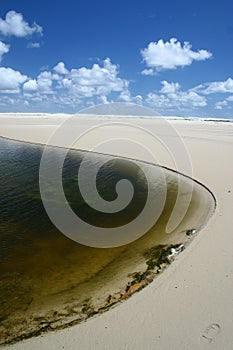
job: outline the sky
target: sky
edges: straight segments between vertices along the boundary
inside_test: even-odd
[[[233,118],[233,4],[232,0],[212,1],[179,1],[133,0],[103,1],[77,0],[55,1],[8,0],[1,1],[0,10],[0,112],[55,113],[75,113],[90,106],[115,102],[134,103],[151,108],[162,115],[196,117]]]

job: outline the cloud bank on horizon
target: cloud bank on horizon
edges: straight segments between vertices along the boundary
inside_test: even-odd
[[[167,42],[162,38],[156,41],[148,43],[146,47],[142,49],[138,48],[138,57],[139,67],[144,66],[144,68],[136,70],[132,79],[122,77],[120,73],[120,67],[117,63],[113,63],[111,58],[107,57],[102,60],[96,59],[96,63],[91,66],[84,66],[68,68],[63,60],[58,58],[51,68],[44,68],[33,75],[4,65],[4,60],[6,56],[11,54],[12,46],[11,38],[27,40],[26,48],[35,49],[40,49],[42,45],[42,37],[46,37],[46,32],[50,28],[45,29],[36,22],[29,23],[22,14],[12,10],[5,14],[5,18],[0,18],[0,112],[61,112],[74,113],[86,107],[101,103],[106,104],[113,102],[132,102],[150,107],[165,115],[175,114],[180,115],[199,115],[203,109],[211,109],[219,112],[225,110],[231,111],[233,107],[233,80],[230,76],[221,81],[202,82],[198,85],[183,90],[180,83],[176,81],[169,81],[163,78],[170,71],[182,70],[191,65],[214,60],[214,53],[210,52],[207,48],[193,49],[191,43],[186,41],[182,43],[177,38],[170,38]],[[143,79],[144,86],[146,79],[155,79],[160,83],[160,87],[151,91],[140,90],[140,75]],[[134,85],[138,85],[137,89],[138,93],[134,93]]]

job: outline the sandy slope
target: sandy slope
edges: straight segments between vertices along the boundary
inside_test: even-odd
[[[18,350],[72,349],[93,350],[125,349],[129,350],[174,349],[218,349],[231,350],[233,345],[233,218],[232,212],[233,206],[233,123],[175,120],[169,122],[178,132],[184,141],[191,159],[193,174],[186,164],[181,165],[183,172],[204,183],[216,195],[217,205],[216,212],[207,225],[190,246],[164,273],[146,288],[112,310],[83,324],[26,341],[6,348]],[[151,131],[169,141],[179,137],[158,119],[139,119],[125,118],[124,122],[129,124],[124,126],[110,125],[102,128],[82,139],[75,147],[89,149],[93,141],[116,137],[117,127],[121,127],[121,138],[129,137],[146,146],[155,153],[161,164],[174,168],[175,163],[171,156],[140,127]],[[43,118],[42,116],[22,118],[11,116],[0,116],[0,135],[21,140],[44,143],[62,120],[61,116]],[[103,119],[88,116],[77,118],[76,127],[83,131],[103,120],[107,122],[122,122],[122,118]],[[128,147],[105,147],[104,151],[111,153],[113,152],[126,156],[133,156],[136,152]],[[153,160],[151,155],[137,151],[138,158]]]

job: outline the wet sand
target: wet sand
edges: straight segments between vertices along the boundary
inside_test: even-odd
[[[156,347],[164,349],[175,348],[204,349],[211,345],[212,349],[231,348],[233,340],[232,336],[233,316],[232,294],[233,288],[232,252],[233,240],[232,232],[233,176],[232,154],[233,148],[233,123],[175,120],[170,122],[178,131],[183,138],[191,158],[193,170],[192,174],[187,173],[210,188],[217,200],[217,207],[215,213],[207,225],[198,235],[192,243],[167,270],[145,288],[128,300],[100,316],[92,318],[88,322],[13,345],[11,349],[75,349],[77,342],[82,349],[151,349]],[[31,117],[18,119],[1,117],[1,136],[42,143],[46,141],[52,131],[60,121],[61,117],[55,119],[49,118]],[[174,168],[174,160],[165,154],[162,148],[156,147],[156,156],[159,152],[161,164],[170,168]],[[138,140],[143,135],[143,142],[151,148],[151,140],[139,131],[132,128],[126,131]],[[159,120],[145,119],[138,119],[139,126],[152,128],[156,126],[158,131]],[[79,125],[86,124],[91,125],[94,121],[89,117],[81,117],[78,121]],[[99,132],[103,137],[115,132],[113,127],[109,126]],[[82,149],[89,149],[91,140],[86,138],[83,142]],[[114,117],[115,121],[122,122],[121,118]],[[124,148],[124,156],[130,156]],[[131,122],[131,118],[126,118],[125,121]],[[149,155],[147,160],[151,161]]]

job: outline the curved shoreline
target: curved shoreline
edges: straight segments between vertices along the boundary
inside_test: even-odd
[[[217,206],[217,200],[213,192],[203,183],[188,175],[182,173],[174,169],[170,168],[169,167],[157,164],[151,162],[138,159],[134,158],[130,158],[125,156],[120,156],[121,159],[136,161],[136,162],[139,161],[145,164],[160,167],[174,173],[182,176],[193,181],[201,186],[207,190],[212,196],[215,203],[215,210]],[[34,142],[19,140],[16,139],[3,136],[0,135],[0,139],[6,139],[4,140],[14,141],[27,144],[42,146],[48,146],[52,148],[58,148],[63,149],[64,147],[56,145],[47,145],[43,143]],[[106,156],[111,156],[114,158],[118,158],[119,156],[109,153],[96,152],[84,149],[70,148],[68,150],[75,151],[82,153],[88,153],[101,155]]]
[[[212,195],[202,186],[190,178],[188,183],[186,176],[179,177],[179,186],[187,189],[192,185],[192,198],[184,218],[171,235],[166,236],[164,227],[171,213],[176,195],[170,193],[178,184],[178,174],[169,170],[166,175],[168,190],[165,207],[158,224],[153,225],[150,231],[139,239],[123,247],[115,258],[105,265],[93,275],[80,283],[76,279],[77,291],[70,292],[67,285],[67,292],[74,301],[68,304],[68,300],[65,296],[66,290],[59,292],[59,283],[54,281],[58,296],[53,298],[48,294],[48,299],[51,303],[51,310],[47,309],[42,306],[45,301],[46,304],[47,296],[38,299],[33,288],[30,293],[26,282],[24,294],[31,300],[28,306],[25,321],[32,326],[23,327],[21,332],[17,329],[18,319],[22,318],[21,324],[25,323],[20,311],[15,311],[15,318],[8,316],[4,326],[12,329],[12,335],[8,336],[6,342],[11,343],[57,329],[63,329],[71,325],[77,324],[93,316],[104,312],[146,286],[153,281],[155,277],[163,271],[185,247],[191,243],[191,237],[186,237],[185,233],[188,229],[195,228],[199,233],[214,211],[215,202]],[[21,148],[21,142],[7,140],[5,148],[11,150],[11,144],[14,151]],[[17,270],[22,273],[22,280],[18,288],[24,287],[27,270]],[[35,144],[29,150],[27,159],[32,159],[33,150],[38,150]],[[150,168],[156,178],[158,165],[150,164]],[[88,299],[89,289],[93,291],[90,301],[86,302],[83,294],[83,290]],[[98,293],[95,288],[96,283],[103,285],[102,292]],[[63,283],[71,278],[67,269]],[[80,311],[75,313],[74,309],[78,310],[79,300],[83,300]],[[41,305],[40,310],[33,310],[36,303]],[[77,259],[69,262],[78,268]],[[23,176],[27,178],[27,174],[18,172],[17,176]],[[56,251],[56,234],[53,240],[53,245]],[[194,209],[196,202],[205,202]],[[111,276],[112,265],[114,274],[117,282]],[[90,255],[96,260],[94,252],[89,251]],[[41,292],[44,296],[47,289],[43,288]],[[31,168],[34,169],[35,164],[31,160]],[[32,271],[35,266],[29,261]],[[102,260],[105,261],[104,252],[102,252]],[[31,282],[36,285],[38,283],[36,279]],[[12,281],[5,279],[7,285]],[[7,311],[13,314],[8,306]],[[75,296],[77,292],[78,297],[76,302]],[[76,151],[78,155],[84,152]],[[95,154],[97,160],[100,154]],[[62,269],[58,260],[57,265]],[[35,322],[39,317],[40,323]],[[11,293],[14,297],[18,293]],[[46,282],[50,284],[51,278]],[[23,147],[23,153],[27,150]],[[40,153],[44,152],[42,147]],[[47,249],[45,244],[43,250]],[[44,279],[43,273],[40,277]],[[18,301],[20,306],[20,295]],[[59,273],[56,278],[59,280]],[[6,305],[9,305],[6,298]],[[142,161],[137,163],[142,165]],[[111,283],[111,293],[109,287]],[[97,302],[98,298],[102,302]],[[128,273],[124,272],[127,268]],[[54,262],[50,259],[50,263]],[[17,160],[15,166],[17,167]],[[25,244],[27,239],[26,235]]]
[[[75,350],[77,341],[84,350],[100,350],[109,348],[109,344],[113,344],[117,348],[122,348],[126,346],[136,349],[144,348],[148,350],[154,347],[163,348],[173,348],[206,349],[207,344],[204,336],[212,326],[217,324],[220,331],[216,334],[212,332],[211,349],[230,348],[233,341],[231,329],[232,321],[232,308],[233,272],[231,267],[233,239],[231,234],[232,220],[233,166],[231,161],[233,148],[233,133],[232,126],[227,123],[218,123],[183,121],[175,121],[174,123],[184,137],[193,162],[194,172],[194,178],[210,187],[216,196],[218,204],[215,214],[190,247],[188,254],[186,251],[161,275],[159,279],[129,300],[99,317],[91,319],[86,323],[57,332],[23,342],[8,348],[18,350],[61,349],[66,346]],[[202,140],[198,139],[201,131]],[[165,161],[166,166],[171,165]],[[224,170],[224,179],[222,176]]]

